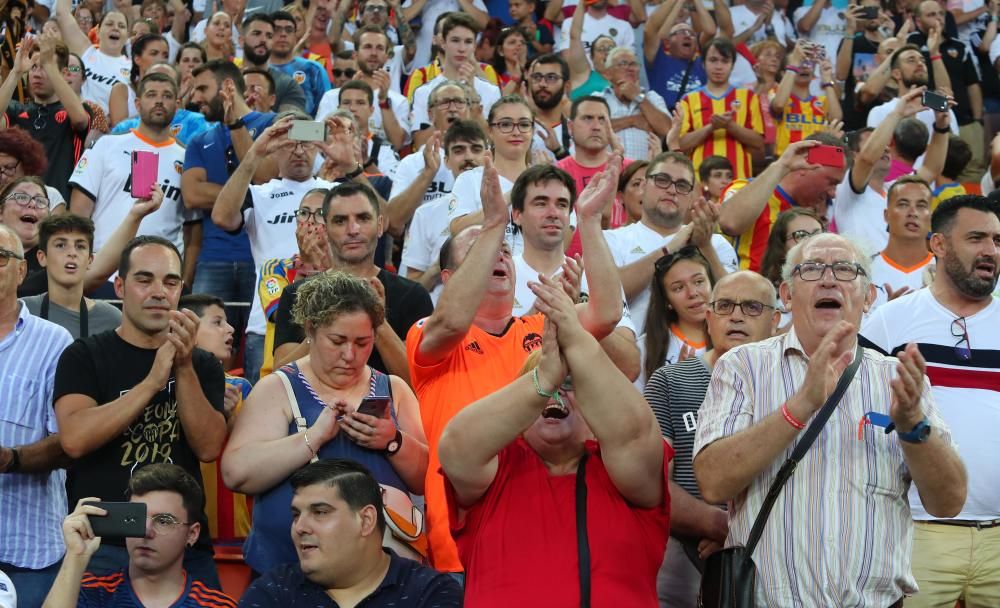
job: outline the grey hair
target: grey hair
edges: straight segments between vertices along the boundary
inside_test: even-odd
[[[789,251],[781,270],[782,281],[789,284],[790,290],[792,283],[792,274],[795,268],[802,260],[806,246],[820,240],[833,239],[845,244],[854,251],[857,263],[861,266],[863,272],[862,285],[865,290],[871,283],[872,270],[871,263],[871,256],[862,245],[855,240],[843,235],[834,233],[821,233],[804,239],[798,243]]]
[[[286,117],[291,116],[295,120],[301,120],[312,121],[313,117],[298,109],[293,109],[289,110],[283,111],[276,115],[273,122],[277,122]]]
[[[9,235],[12,239],[14,244],[12,249],[15,253],[23,258],[24,256],[24,252],[23,245],[20,238],[14,230],[5,224],[0,223],[0,231],[1,231]]]
[[[473,99],[470,93],[469,87],[463,82],[455,80],[448,80],[446,79],[435,86],[428,97],[429,106],[431,101],[432,100],[436,99],[438,91],[446,87],[458,87],[463,91],[466,97],[467,101],[471,101]]]
[[[604,63],[606,68],[611,68],[614,62],[619,55],[627,53],[638,59],[636,52],[631,47],[623,46],[617,46],[609,52]]]
[[[766,285],[767,299],[764,303],[773,306],[777,306],[778,298],[777,292],[773,284],[764,276],[756,272],[748,270],[743,270],[728,274],[720,278],[715,284],[712,291],[712,299],[715,300],[720,289],[733,280],[739,277],[745,277],[765,287]]]

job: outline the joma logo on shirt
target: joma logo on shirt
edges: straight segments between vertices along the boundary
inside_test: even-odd
[[[269,197],[271,199],[284,198],[282,197],[292,196],[294,193],[290,191],[284,191],[282,192],[271,193]]]

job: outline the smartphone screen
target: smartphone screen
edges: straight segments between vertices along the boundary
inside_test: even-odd
[[[369,415],[379,418],[384,417],[389,404],[389,397],[365,397],[361,402],[357,410],[358,413]]]
[[[132,162],[130,180],[131,187],[130,191],[133,198],[147,200],[151,198],[153,185],[157,182],[158,174],[158,154],[150,151],[133,151],[132,156]]]

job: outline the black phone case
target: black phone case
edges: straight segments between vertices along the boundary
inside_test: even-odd
[[[140,538],[146,535],[146,521],[147,511],[145,503],[121,502],[96,502],[91,504],[107,511],[107,516],[88,516],[94,535],[101,537],[131,537]]]
[[[379,418],[384,417],[388,408],[389,398],[387,397],[375,397],[373,398],[364,398],[358,408],[358,413],[360,413],[374,416]],[[374,408],[364,408],[368,403],[374,404]]]

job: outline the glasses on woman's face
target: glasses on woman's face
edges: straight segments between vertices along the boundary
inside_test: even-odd
[[[960,317],[952,321],[951,328],[952,336],[959,339],[953,348],[956,355],[961,359],[967,361],[971,360],[972,356],[971,345],[969,338],[965,317]]]
[[[159,535],[169,535],[173,533],[182,526],[191,526],[192,522],[182,522],[170,514],[159,514],[152,516],[146,518],[151,522],[154,532]]]
[[[768,305],[756,300],[746,300],[736,301],[729,299],[720,299],[710,303],[713,312],[723,316],[732,314],[737,306],[738,306],[744,315],[751,317],[758,317],[767,309],[774,309],[774,306]]]
[[[786,236],[786,241],[794,241],[796,244],[807,238],[819,234],[823,233],[823,228],[818,229],[814,231],[801,230],[803,229],[793,231],[787,238]]]
[[[0,248],[0,267],[6,267],[11,259],[20,261],[24,259],[23,256],[18,255],[16,252],[3,248]]]
[[[33,196],[26,193],[13,193],[6,198],[5,201],[13,201],[22,207],[33,207],[42,210],[47,210],[49,207],[49,201],[47,197],[42,195],[35,195]]]
[[[317,223],[322,223],[324,217],[324,213],[322,208],[313,211],[307,208],[300,208],[294,213],[297,219],[302,222],[306,222],[311,220]]]
[[[836,262],[832,264],[828,264],[815,262],[805,262],[795,266],[793,270],[793,275],[797,274],[803,281],[812,282],[821,280],[825,274],[827,269],[831,269],[836,280],[846,282],[855,280],[858,276],[866,274],[860,264],[848,262]]]
[[[489,125],[498,129],[501,133],[508,134],[514,131],[515,126],[520,133],[527,133],[533,130],[534,126],[533,121],[525,119],[525,120],[514,121],[509,119],[502,119]]]
[[[653,175],[648,176],[646,180],[652,180],[655,185],[661,189],[666,190],[673,186],[677,194],[682,195],[689,194],[694,188],[694,184],[684,179],[673,180],[667,173],[658,173]]]

